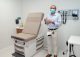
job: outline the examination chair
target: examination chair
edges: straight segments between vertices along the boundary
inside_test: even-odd
[[[38,12],[36,13],[30,13],[28,16],[26,21],[25,22],[24,28],[22,32],[23,33],[18,33],[17,35],[17,33],[12,35],[11,37],[14,41],[14,43],[15,53],[11,54],[15,57],[30,57],[34,56],[37,52],[41,50],[42,47],[43,49],[43,45],[44,37],[43,33],[41,33],[41,21],[43,20],[44,14],[45,13]]]

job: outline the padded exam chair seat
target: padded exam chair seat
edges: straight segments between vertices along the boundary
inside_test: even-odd
[[[28,41],[36,38],[36,35],[34,34],[29,34],[21,33],[17,33],[19,34],[15,34],[11,36],[13,38],[25,41],[27,42]]]

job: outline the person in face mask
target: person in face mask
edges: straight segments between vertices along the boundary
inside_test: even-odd
[[[55,14],[56,10],[57,9],[53,9],[51,8],[50,10],[51,14]]]
[[[56,12],[56,6],[55,5],[51,5],[50,8],[50,10],[48,14],[44,20],[45,21],[45,25],[46,23],[48,27],[47,38],[47,48],[48,46],[47,51],[48,55],[47,53],[46,57],[57,57],[58,52],[57,45],[57,29],[60,27],[61,23],[61,15],[60,14]],[[54,51],[53,52],[53,50],[54,50]]]
[[[53,23],[55,22],[47,18],[48,17],[50,16],[48,15],[53,16],[54,16],[56,12],[56,6],[55,5],[51,5],[50,7],[50,11],[47,16],[47,17],[43,20],[47,22],[44,22],[47,24],[50,23],[48,24]]]

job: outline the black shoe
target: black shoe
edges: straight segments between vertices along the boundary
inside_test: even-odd
[[[57,57],[57,55],[54,55],[54,57]]]
[[[53,54],[49,54],[45,57],[51,57],[52,55]]]

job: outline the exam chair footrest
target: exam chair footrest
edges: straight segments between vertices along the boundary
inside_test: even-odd
[[[15,53],[12,54],[12,57],[26,57],[23,55],[19,54],[15,52]]]

